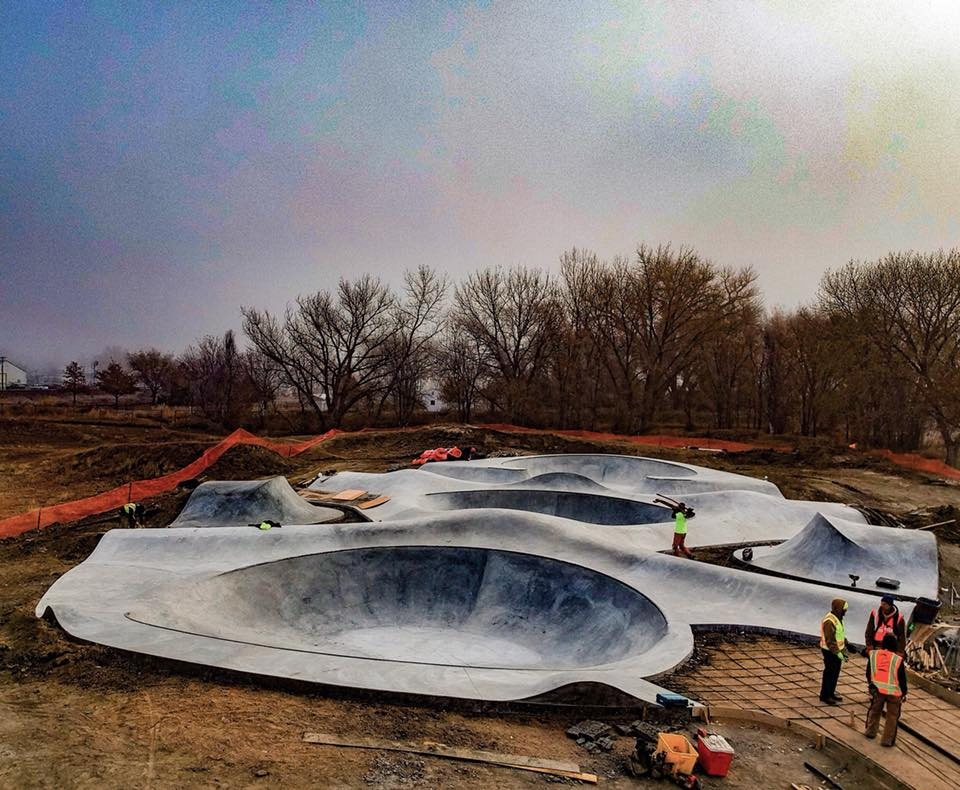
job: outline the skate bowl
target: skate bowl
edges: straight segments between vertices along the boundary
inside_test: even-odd
[[[797,535],[775,547],[754,547],[752,559],[746,562],[743,549],[734,552],[734,557],[744,565],[788,578],[819,582],[838,587],[851,588],[851,574],[858,576],[857,589],[883,594],[890,593],[902,598],[938,597],[938,557],[935,537],[928,532],[859,524],[817,513]],[[880,576],[900,580],[900,586],[893,590],[877,586],[875,582]]]
[[[493,508],[528,511],[602,525],[628,525],[669,522],[673,515],[668,507],[646,502],[599,494],[564,491],[518,489],[494,489],[427,494],[428,508],[438,510],[451,510]]]
[[[203,483],[195,489],[175,521],[171,523],[170,527],[213,527],[246,526],[270,520],[283,524],[316,524],[334,521],[343,517],[339,510],[311,505],[299,496],[284,477],[278,476],[265,480],[243,481],[212,481]]]
[[[562,704],[567,689],[611,689],[636,701],[654,702],[661,689],[656,679],[685,660],[693,650],[693,630],[736,629],[817,638],[820,619],[832,593],[818,585],[667,556],[645,548],[637,532],[658,527],[622,527],[587,524],[536,513],[504,509],[434,513],[392,522],[290,526],[268,532],[248,528],[116,529],[105,534],[89,558],[57,579],[36,606],[37,617],[51,617],[74,638],[160,658],[293,681],[432,697]],[[851,621],[865,621],[877,598],[866,591],[847,591]]]
[[[569,454],[519,457],[500,460],[503,470],[520,469],[529,477],[560,473],[573,473],[587,478],[606,487],[634,493],[649,493],[658,492],[663,494],[708,492],[722,490],[738,490],[753,491],[779,497],[783,496],[777,487],[765,480],[658,459],[610,454]]]
[[[638,591],[604,574],[580,566],[543,557],[489,549],[399,546],[338,551],[294,557],[219,574],[160,598],[150,609],[132,610],[127,616],[134,621],[180,632],[289,650],[383,661],[513,669],[567,669],[602,666],[647,651],[664,637],[668,626],[661,611]]]

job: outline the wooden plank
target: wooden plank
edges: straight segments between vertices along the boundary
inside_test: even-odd
[[[520,755],[456,748],[437,743],[410,744],[374,738],[364,738],[346,739],[334,734],[324,733],[303,733],[302,740],[308,743],[346,748],[356,748],[410,753],[441,758],[497,765],[517,769],[562,776],[593,784],[598,783],[598,778],[595,774],[582,773],[578,764],[570,762],[548,760]]]
[[[825,720],[819,724],[827,731],[829,736],[845,746],[853,750],[904,784],[916,788],[921,787],[925,790],[955,790],[956,785],[949,781],[945,781],[936,769],[932,769],[923,763],[917,761],[903,750],[883,748],[875,741],[867,740],[862,733],[852,730],[845,725],[834,720]]]
[[[391,497],[384,495],[382,495],[371,500],[363,502],[357,504],[357,507],[364,510],[379,506],[389,501]]]
[[[358,499],[366,494],[366,491],[357,489],[349,489],[338,492],[328,498],[332,501],[352,501]]]

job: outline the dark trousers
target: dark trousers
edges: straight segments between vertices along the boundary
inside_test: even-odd
[[[825,649],[822,649],[824,667],[820,695],[821,701],[826,701],[835,695],[842,664],[841,658]]]
[[[875,687],[871,687],[871,703],[868,709],[866,720],[866,735],[870,738],[876,737],[879,727],[884,707],[886,707],[886,713],[881,741],[882,746],[893,746],[896,740],[898,725],[901,709],[901,697],[881,694]]]

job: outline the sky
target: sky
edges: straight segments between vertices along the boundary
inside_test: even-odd
[[[520,265],[556,271],[561,252],[576,245],[607,257],[632,254],[638,243],[689,245],[721,266],[753,266],[768,306],[790,308],[812,299],[823,271],[852,259],[873,260],[895,249],[930,250],[960,245],[960,2],[497,2],[151,3],[0,0],[0,352],[26,368],[59,366],[111,346],[181,351],[201,336],[241,327],[240,305],[279,311],[298,295],[335,287],[337,279],[369,271],[398,286],[404,270],[425,263],[456,278],[483,267]]]

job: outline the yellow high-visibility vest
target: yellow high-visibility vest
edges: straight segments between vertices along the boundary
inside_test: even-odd
[[[835,627],[836,640],[838,647],[838,651],[837,655],[841,655],[845,647],[845,636],[844,627],[842,621],[831,612],[822,619],[820,631],[821,635],[820,645],[822,649],[829,649],[826,641],[824,630],[824,625],[827,621],[831,621]]]
[[[677,512],[675,516],[675,534],[686,534],[687,532],[686,515],[682,512]]]

